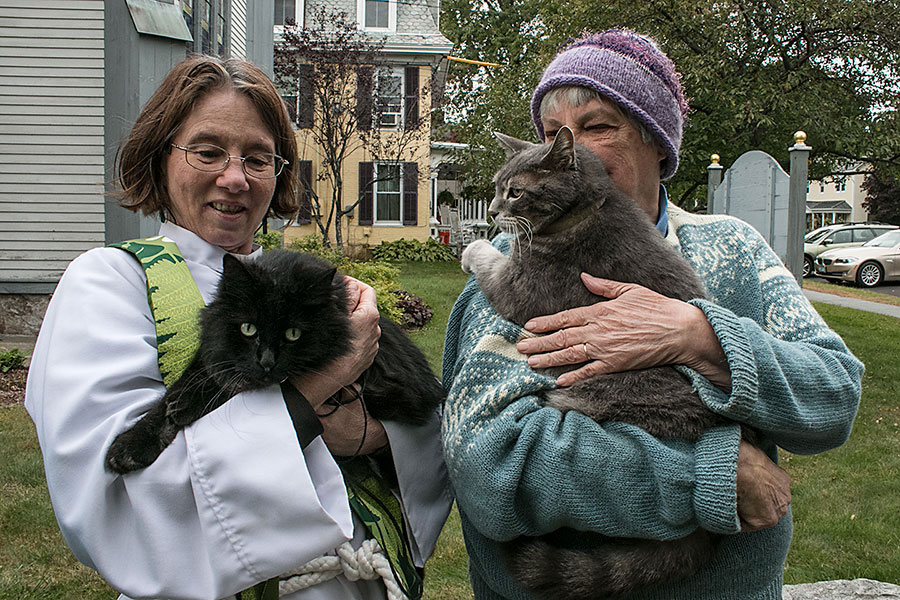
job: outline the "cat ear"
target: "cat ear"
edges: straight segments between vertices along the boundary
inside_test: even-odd
[[[252,284],[252,278],[247,268],[242,261],[231,255],[226,253],[223,258],[223,276],[220,285],[237,284],[241,282],[247,282]]]
[[[576,167],[575,144],[574,135],[570,128],[564,126],[560,128],[555,137],[547,152],[541,160],[542,165],[558,170],[574,169]]]
[[[337,277],[337,268],[333,267],[329,269],[327,269],[323,272],[321,281],[326,287],[330,285],[336,287],[342,285],[343,277]]]
[[[493,134],[506,151],[507,159],[518,153],[532,146],[531,143],[495,131]]]
[[[223,269],[226,276],[233,276],[247,272],[246,268],[240,260],[230,254],[226,253],[223,258]]]

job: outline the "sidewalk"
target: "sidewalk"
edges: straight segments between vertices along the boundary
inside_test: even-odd
[[[804,290],[804,295],[811,301],[837,305],[864,311],[900,318],[900,306],[892,305],[840,296],[808,290]]]

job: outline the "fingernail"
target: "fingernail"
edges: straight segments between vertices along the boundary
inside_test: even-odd
[[[528,321],[524,326],[525,330],[530,330],[537,326],[535,321]]]

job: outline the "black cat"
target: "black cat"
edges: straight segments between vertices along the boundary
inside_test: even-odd
[[[497,134],[508,152],[508,161],[496,175],[496,194],[489,211],[501,229],[516,236],[509,257],[483,240],[471,244],[462,255],[463,269],[475,275],[482,291],[501,316],[521,326],[534,317],[592,304],[600,300],[580,283],[581,271],[613,280],[640,284],[661,294],[685,301],[704,297],[704,287],[688,262],[665,242],[644,212],[612,184],[600,159],[584,146],[575,144],[571,130],[562,128],[551,145],[537,145]],[[522,537],[503,545],[503,559],[514,578],[537,598],[593,599],[618,597],[657,583],[679,579],[692,573],[713,556],[721,537],[700,529],[681,539],[666,542],[616,538],[564,528],[537,538]],[[635,424],[658,438],[696,439],[708,428],[725,420],[708,409],[693,391],[690,382],[672,367],[658,367],[600,376],[546,394],[546,403],[562,411],[577,410],[598,422],[619,421]],[[546,370],[555,376],[575,367]]]
[[[255,260],[243,262],[227,254],[224,258],[224,272],[214,300],[201,311],[200,345],[193,361],[159,401],[134,426],[118,435],[106,454],[106,466],[111,472],[126,473],[149,466],[172,441],[179,430],[225,403],[237,393],[280,383],[289,377],[315,372],[349,351],[352,337],[345,280],[334,267],[313,256],[285,250],[272,250]],[[382,316],[379,349],[374,361],[361,378],[365,405],[371,415],[380,420],[393,420],[414,425],[423,424],[444,400],[446,392],[431,371],[423,354],[397,325]]]

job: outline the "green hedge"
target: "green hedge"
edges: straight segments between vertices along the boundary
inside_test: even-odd
[[[368,284],[376,290],[378,309],[381,315],[389,318],[396,323],[404,323],[403,311],[395,303],[396,298],[391,292],[399,288],[397,281],[399,274],[399,269],[384,262],[372,261],[365,262],[352,260],[342,255],[338,250],[324,247],[320,236],[314,234],[293,240],[288,244],[287,249],[315,255],[337,267],[340,272]]]
[[[392,261],[433,262],[446,262],[457,260],[450,247],[430,237],[426,242],[402,239],[391,242],[383,242],[372,250],[374,260]]]

